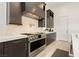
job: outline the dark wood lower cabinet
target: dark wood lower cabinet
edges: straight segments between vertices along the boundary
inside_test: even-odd
[[[3,57],[3,43],[0,43],[0,57]]]
[[[49,33],[46,35],[47,41],[46,40],[47,43],[46,44],[48,45],[55,41],[56,39],[56,32],[54,33]]]
[[[24,38],[22,39],[15,40],[13,41],[5,42],[4,45],[5,43],[4,48],[4,57],[24,57],[28,56],[27,47],[27,43],[26,38]]]

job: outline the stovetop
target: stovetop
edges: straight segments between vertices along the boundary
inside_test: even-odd
[[[29,39],[30,40],[34,40],[44,37],[46,35],[42,35],[45,33],[41,33],[38,32],[34,33],[20,33],[23,35],[27,35]]]

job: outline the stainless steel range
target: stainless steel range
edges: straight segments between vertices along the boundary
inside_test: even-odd
[[[28,35],[28,55],[31,57],[35,56],[43,50],[44,50],[44,49],[46,46],[46,37],[44,33],[21,33],[24,35]]]

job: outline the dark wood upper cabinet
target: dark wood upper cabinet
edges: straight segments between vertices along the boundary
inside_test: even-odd
[[[21,10],[21,3],[19,2],[9,2],[8,4],[9,10],[8,14],[9,12],[9,24],[14,24],[21,25],[22,24],[21,17],[22,13],[20,12],[25,11],[23,10],[25,9]]]
[[[0,57],[3,57],[3,43],[0,43]]]
[[[54,14],[49,8],[47,11],[47,28],[53,28],[54,26]]]
[[[45,18],[41,19],[39,19],[38,22],[38,27],[45,27]]]

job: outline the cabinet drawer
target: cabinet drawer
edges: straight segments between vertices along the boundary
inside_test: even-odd
[[[21,39],[17,39],[12,41],[4,42],[5,46],[6,47],[10,46],[18,44],[17,45],[24,43],[25,43],[26,39],[27,38],[23,38]]]

